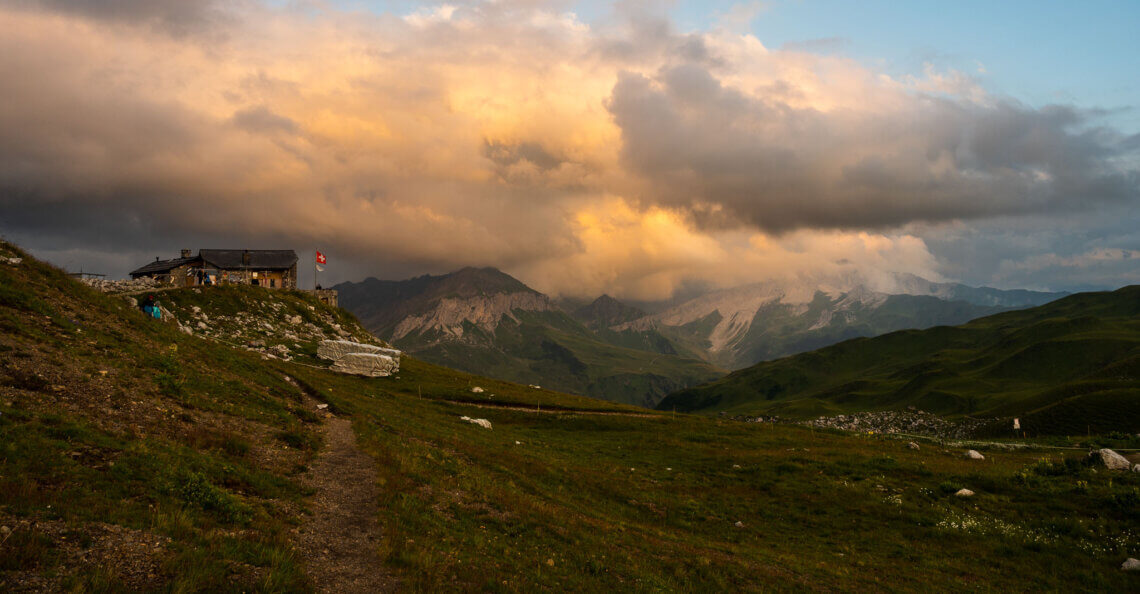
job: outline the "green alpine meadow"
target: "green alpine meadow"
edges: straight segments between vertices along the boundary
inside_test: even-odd
[[[4,254],[22,262],[0,268],[4,352],[0,404],[3,582],[9,590],[132,591],[317,591],[321,552],[303,545],[321,493],[306,480],[326,455],[329,423],[348,420],[357,446],[373,463],[375,536],[360,553],[388,589],[524,591],[566,589],[582,591],[916,589],[935,583],[938,589],[1128,590],[1133,578],[1118,567],[1138,547],[1140,473],[1111,471],[1087,458],[1088,448],[1140,449],[1140,438],[1121,432],[961,445],[944,439],[844,432],[637,408],[448,370],[406,356],[393,377],[363,378],[332,372],[307,343],[289,361],[237,346],[251,341],[222,320],[242,315],[270,325],[297,315],[330,334],[333,324],[362,340],[366,335],[350,316],[301,293],[237,287],[173,289],[158,296],[172,317],[198,309],[210,330],[180,331],[181,318],[154,321],[119,297],[101,295],[7,243]],[[1046,308],[980,320],[977,331],[1007,330],[993,342],[1022,350],[1032,346],[1007,337],[1047,335],[1013,330],[1013,320],[1031,320],[1061,337],[1058,313],[1079,310],[1112,322],[1079,324],[1087,340],[1106,327],[1123,337],[1136,303],[1128,291],[1074,296]],[[966,449],[979,449],[984,460],[967,459]],[[463,418],[486,419],[487,428]]]

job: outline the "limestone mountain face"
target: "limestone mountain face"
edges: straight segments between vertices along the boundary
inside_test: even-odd
[[[415,333],[424,334],[433,333],[439,335],[441,340],[471,340],[471,334],[464,329],[472,324],[487,333],[493,333],[505,317],[517,324],[520,320],[515,316],[514,311],[544,312],[558,310],[549,298],[541,294],[530,292],[515,292],[467,297],[447,297],[439,299],[433,308],[420,315],[410,315],[399,322],[392,333],[392,340],[396,341]]]
[[[353,312],[364,325],[380,336],[404,338],[417,332],[430,330],[457,337],[466,335],[461,328],[463,322],[470,322],[492,332],[500,320],[514,310],[547,311],[554,308],[549,299],[506,274],[492,268],[465,268],[453,273],[437,276],[427,275],[403,281],[389,281],[370,278],[358,283],[343,283],[336,286],[341,306]]]
[[[611,327],[616,332],[656,332],[704,359],[724,368],[737,369],[760,362],[822,347],[855,337],[868,337],[898,330],[957,324],[990,314],[1042,304],[1066,294],[977,288],[951,283],[935,283],[913,275],[896,275],[873,282],[854,276],[847,278],[793,282],[765,282],[711,292],[655,314]]]

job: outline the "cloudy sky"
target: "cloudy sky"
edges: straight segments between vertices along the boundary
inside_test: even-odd
[[[942,2],[551,2],[520,0],[446,3],[129,0],[0,0],[0,234],[65,268],[117,275],[183,247],[296,248],[307,280],[313,245],[331,260],[323,282],[446,272],[465,265],[497,266],[540,290],[561,295],[663,299],[683,285],[727,286],[780,278],[880,277],[894,271],[979,285],[1057,289],[1111,288],[1140,282],[1140,54],[1139,3]]]

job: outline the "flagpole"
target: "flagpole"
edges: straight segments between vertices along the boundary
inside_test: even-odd
[[[318,250],[314,247],[314,256],[313,260],[314,266],[314,293],[316,293],[317,287],[317,274],[318,270],[317,263],[317,254]]]

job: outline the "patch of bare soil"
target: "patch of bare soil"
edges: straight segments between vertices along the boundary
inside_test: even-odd
[[[326,422],[326,445],[302,480],[305,485],[316,490],[312,503],[312,513],[299,530],[297,548],[306,565],[306,570],[318,591],[339,593],[394,591],[398,584],[382,562],[378,552],[381,536],[380,527],[377,522],[377,471],[373,460],[356,447],[354,435],[349,420],[330,416]]]
[[[90,522],[70,525],[58,520],[22,520],[0,513],[0,522],[7,530],[0,529],[0,555],[15,554],[9,541],[22,542],[25,548],[50,547],[59,562],[59,570],[48,572],[33,570],[0,572],[0,592],[39,592],[64,590],[62,580],[99,572],[133,592],[157,589],[167,578],[162,569],[162,563],[171,556],[166,546],[170,543],[170,538],[152,533],[99,522]]]

